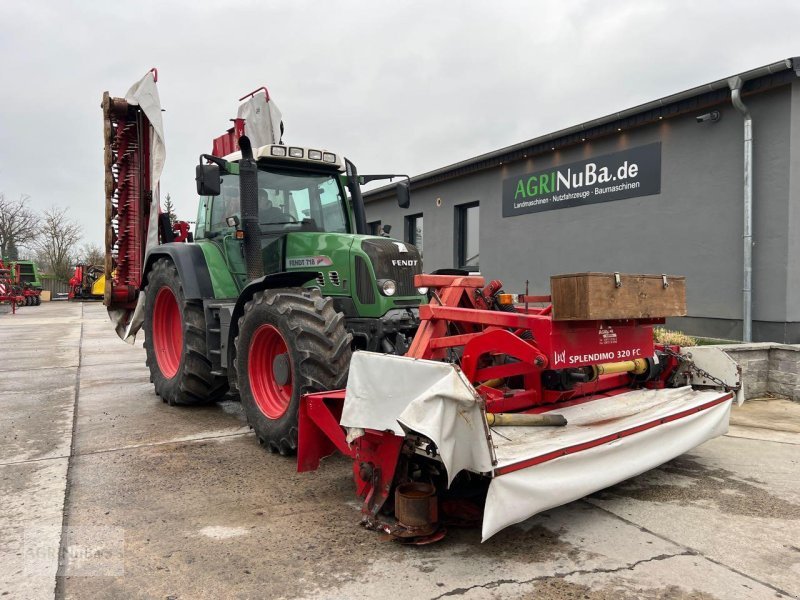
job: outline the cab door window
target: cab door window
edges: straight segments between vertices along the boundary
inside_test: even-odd
[[[215,232],[230,229],[225,220],[231,216],[237,216],[241,221],[239,194],[239,179],[237,175],[225,174],[222,178],[220,194],[212,199],[212,203],[210,229]]]

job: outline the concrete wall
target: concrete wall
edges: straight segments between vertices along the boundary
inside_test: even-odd
[[[800,401],[800,345],[788,345],[768,343],[755,343],[751,344],[722,345],[717,347],[728,353],[742,367],[742,377],[745,388],[746,399],[763,397],[767,395],[777,395],[786,397],[795,401]]]
[[[743,138],[743,119],[728,103],[716,107],[723,116],[717,123],[696,123],[693,113],[532,158],[414,190],[411,209],[401,211],[393,199],[367,202],[367,218],[392,225],[395,238],[403,234],[403,216],[420,213],[424,216],[424,270],[455,266],[455,206],[480,201],[480,270],[489,277],[502,279],[510,289],[521,290],[528,279],[533,293],[548,293],[551,274],[588,271],[613,271],[681,274],[686,276],[689,318],[670,323],[691,333],[733,339],[741,338]],[[800,84],[795,83],[745,98],[754,119],[754,336],[756,340],[800,342],[800,171]],[[509,177],[658,141],[662,143],[661,194],[503,218],[501,205],[502,181]]]

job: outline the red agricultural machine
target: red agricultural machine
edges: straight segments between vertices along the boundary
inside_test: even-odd
[[[740,370],[733,360],[718,349],[653,345],[653,326],[665,322],[654,314],[683,312],[683,278],[610,274],[589,274],[552,278],[554,298],[503,294],[501,282],[475,276],[417,275],[415,285],[430,288],[430,302],[420,309],[421,325],[405,357],[366,353],[353,354],[347,389],[306,395],[300,408],[298,470],[316,470],[322,458],[337,450],[352,458],[357,493],[363,498],[363,524],[421,544],[441,538],[447,522],[463,523],[466,514],[481,517],[484,540],[503,528],[549,508],[567,503],[653,468],[726,431],[732,401],[741,388]],[[582,281],[593,279],[594,292],[581,291]],[[590,313],[603,314],[604,318],[589,320]]]
[[[24,261],[16,260],[5,263],[0,259],[0,303],[7,302],[12,305],[13,313],[17,306],[37,306],[41,304],[41,285],[35,263],[31,261]]]
[[[68,300],[102,300],[104,295],[105,285],[104,266],[84,264],[77,264],[74,271],[73,276],[69,281]]]
[[[299,471],[315,470],[323,458],[337,451],[350,457],[365,526],[417,544],[443,538],[447,525],[482,521],[483,539],[514,523],[651,469],[726,431],[732,400],[741,390],[739,367],[719,349],[653,345],[653,325],[686,312],[684,279],[663,275],[583,274],[551,278],[551,296],[512,295],[499,282],[457,271],[423,274],[420,253],[410,244],[367,234],[361,184],[398,175],[358,175],[354,164],[332,151],[284,145],[281,118],[264,87],[244,97],[233,129],[213,144],[219,156],[202,154],[195,173],[200,203],[194,236],[169,228],[158,207],[158,178],[164,159],[162,116],[153,71],[132,87],[124,99],[105,94],[102,104],[106,145],[106,304],[120,336],[129,340],[143,327],[148,368],[157,394],[168,404],[196,405],[238,395],[257,439],[271,451],[297,455]],[[397,184],[402,208],[409,206],[409,187]]]
[[[37,266],[35,262],[28,260],[17,260],[11,263],[12,277],[14,283],[20,291],[24,299],[24,304],[28,306],[39,306],[41,302],[42,284],[40,280]]]
[[[10,266],[6,266],[0,258],[0,304],[7,303],[11,306],[12,313],[16,313],[16,308],[27,303],[26,297],[22,289],[15,282],[14,270]]]

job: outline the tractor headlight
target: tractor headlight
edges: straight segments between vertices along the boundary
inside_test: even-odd
[[[418,289],[417,287],[417,292],[421,295],[425,295],[428,293],[429,289],[428,287],[419,287]]]
[[[394,296],[397,290],[396,282],[390,279],[379,281],[380,288],[383,294],[387,296]]]

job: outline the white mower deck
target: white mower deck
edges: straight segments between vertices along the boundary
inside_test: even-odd
[[[447,472],[448,485],[462,469],[492,477],[484,511],[482,535],[484,541],[503,528],[522,521],[542,511],[568,503],[656,467],[727,431],[733,393],[686,388],[644,389],[585,398],[569,406],[555,404],[549,412],[565,416],[568,425],[561,427],[488,427],[481,398],[457,366],[448,363],[361,352],[353,356],[341,424],[349,430],[352,439],[367,429],[392,432],[396,435],[419,434],[432,441]]]
[[[656,467],[727,431],[732,399],[732,393],[714,391],[698,391],[688,387],[658,390],[637,390],[548,411],[563,415],[569,423],[564,427],[504,427],[492,433],[497,463],[485,507],[482,534],[484,541],[503,528],[526,519],[542,511],[573,501]]]

